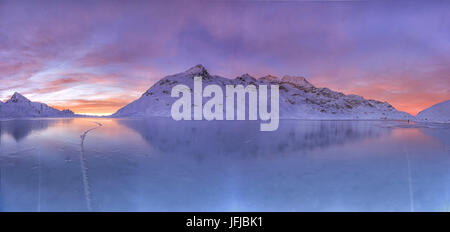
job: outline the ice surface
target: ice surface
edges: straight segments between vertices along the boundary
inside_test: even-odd
[[[13,120],[0,121],[0,211],[88,211],[89,207],[94,211],[449,211],[450,153],[448,141],[440,137],[449,138],[450,128],[445,124],[411,124],[393,121],[317,121],[281,120],[279,130],[272,132],[259,132],[259,122],[253,121],[184,121],[176,122],[170,119],[159,118],[139,119],[76,119]],[[81,149],[79,137],[88,130],[96,126],[96,122],[104,125],[88,132]],[[85,186],[89,187],[89,199],[86,198]]]

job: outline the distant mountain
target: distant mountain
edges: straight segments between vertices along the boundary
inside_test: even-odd
[[[183,84],[193,89],[193,80],[194,76],[201,76],[203,81],[203,87],[210,84],[215,84],[221,86],[225,97],[225,85],[247,85],[252,84],[257,86],[274,84],[279,85],[280,97],[280,118],[307,119],[414,119],[412,115],[397,110],[387,102],[382,102],[374,100],[367,100],[360,96],[356,95],[346,95],[342,93],[333,91],[327,88],[317,88],[307,81],[304,77],[290,76],[278,77],[270,75],[257,79],[247,74],[231,79],[209,74],[209,72],[201,65],[197,65],[184,72],[162,78],[149,89],[138,99],[125,106],[112,115],[114,117],[131,117],[154,116],[170,117],[171,104],[177,99],[170,96],[172,88],[178,84]],[[209,99],[204,98],[204,103]]]
[[[19,93],[15,92],[11,98],[4,103],[0,101],[0,118],[13,118],[36,117],[72,117],[76,115],[70,110],[63,110],[61,111],[51,107],[43,103],[33,102],[28,99]]]
[[[422,121],[439,122],[449,123],[450,121],[450,100],[446,100],[448,101],[441,102],[430,107],[418,113],[416,117],[417,119]]]

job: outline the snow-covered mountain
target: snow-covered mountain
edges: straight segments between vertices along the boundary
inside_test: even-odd
[[[201,65],[197,65],[184,72],[165,77],[156,83],[139,98],[116,112],[112,117],[131,117],[156,116],[171,117],[170,111],[172,104],[176,99],[170,96],[172,87],[179,84],[183,84],[193,89],[194,76],[201,76],[203,81],[203,87],[210,84],[215,84],[221,86],[225,96],[225,85],[241,85],[245,86],[251,84],[257,86],[274,84],[279,85],[280,103],[280,118],[290,119],[398,119],[402,120],[407,119],[414,119],[412,115],[397,110],[387,102],[382,102],[374,100],[367,100],[360,96],[356,95],[346,95],[342,93],[333,91],[327,88],[318,88],[307,81],[304,77],[290,76],[278,77],[269,75],[257,79],[247,74],[231,79],[209,74],[209,72]],[[204,104],[209,98],[203,98]]]
[[[12,118],[35,117],[72,117],[76,115],[70,110],[63,110],[61,111],[51,107],[43,103],[33,102],[28,99],[19,93],[15,92],[11,98],[4,103],[0,101],[0,118]]]
[[[434,105],[418,113],[416,117],[419,120],[423,121],[436,122],[440,122],[449,123],[450,121],[450,100],[447,100]]]

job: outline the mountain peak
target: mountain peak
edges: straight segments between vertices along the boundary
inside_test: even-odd
[[[6,103],[13,102],[13,103],[20,102],[29,102],[31,101],[19,93],[17,92],[15,92],[12,96]]]
[[[171,117],[171,107],[177,99],[170,96],[170,88],[179,82],[192,90],[195,89],[193,78],[196,76],[201,76],[203,80],[208,81],[204,84],[214,84],[220,86],[222,91],[226,91],[226,86],[229,85],[235,86],[240,85],[244,86],[253,85],[257,88],[262,85],[266,85],[270,84],[279,85],[279,102],[280,118],[291,119],[336,119],[340,120],[345,119],[412,119],[413,117],[406,113],[398,111],[390,105],[376,101],[366,100],[362,97],[354,95],[348,96],[342,93],[333,91],[327,88],[316,88],[311,84],[302,76],[285,76],[281,77],[271,76],[267,76],[263,77],[258,80],[248,74],[244,74],[231,79],[209,74],[205,68],[201,65],[196,65],[188,70],[174,75],[166,76],[147,90],[142,97],[134,101],[120,109],[112,116],[117,117],[144,117],[148,116]],[[208,99],[202,98],[204,104]],[[226,109],[222,113],[226,113]]]
[[[237,80],[249,82],[254,81],[256,81],[256,79],[247,73],[244,74],[235,78]]]
[[[275,76],[268,74],[270,75],[266,75],[258,79],[261,79],[259,80],[274,81],[279,81],[280,79],[279,77]]]
[[[210,75],[209,74],[205,67],[203,65],[199,64],[192,67],[185,71],[185,73],[193,75],[197,75],[205,77]]]
[[[0,112],[0,118],[11,118],[34,117],[70,117],[77,116],[73,112],[69,110],[65,110],[61,111],[47,105],[43,103],[37,102],[33,102],[28,99],[16,91],[11,97],[5,104],[1,105]]]
[[[314,86],[308,82],[305,77],[301,76],[295,76],[285,75],[281,80],[281,81],[286,82],[288,82],[295,85],[304,87],[309,88],[310,88]]]

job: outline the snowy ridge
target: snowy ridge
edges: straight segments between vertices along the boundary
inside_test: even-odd
[[[19,93],[15,92],[11,98],[4,103],[0,101],[0,118],[13,118],[36,117],[72,117],[76,115],[70,110],[63,110],[61,111],[51,107],[43,103],[33,102],[28,99]]]
[[[252,84],[256,86],[274,84],[279,85],[280,95],[280,118],[289,119],[380,119],[407,120],[415,118],[411,115],[397,110],[387,102],[382,102],[374,100],[367,100],[360,96],[356,95],[346,95],[342,93],[333,91],[327,88],[318,88],[311,84],[303,77],[289,76],[285,76],[281,78],[270,75],[257,79],[247,74],[231,79],[212,75],[201,65],[197,65],[184,72],[165,77],[156,83],[144,93],[141,97],[122,108],[112,115],[114,117],[131,117],[154,116],[170,117],[170,111],[172,104],[176,99],[170,96],[172,87],[179,84],[183,84],[193,89],[193,80],[194,76],[201,76],[203,81],[203,87],[210,84],[216,84],[222,87],[225,94],[225,85],[247,85]],[[208,98],[203,98],[204,102],[208,101]]]
[[[449,123],[450,121],[450,100],[447,100],[434,105],[418,113],[416,117],[419,121],[439,122],[444,123]]]

